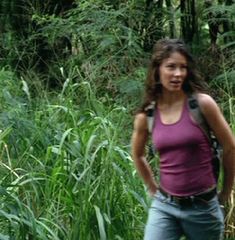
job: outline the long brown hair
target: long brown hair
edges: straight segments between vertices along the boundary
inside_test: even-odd
[[[186,58],[187,62],[187,75],[182,87],[184,92],[187,94],[190,94],[194,92],[207,92],[207,86],[199,73],[196,69],[194,60],[183,41],[179,39],[162,39],[155,44],[153,48],[153,52],[149,66],[145,85],[144,102],[138,112],[143,112],[146,106],[150,104],[151,101],[157,101],[162,92],[162,85],[160,81],[159,72],[159,68],[164,59],[169,58],[172,53],[177,52],[181,54]]]

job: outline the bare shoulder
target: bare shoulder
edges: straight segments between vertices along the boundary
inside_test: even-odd
[[[220,132],[221,130],[225,131],[225,129],[228,129],[228,125],[225,119],[221,110],[214,99],[209,95],[200,93],[199,95],[198,93],[198,101],[202,112],[211,128],[216,132],[218,136],[222,136],[223,135],[217,132]]]
[[[200,107],[203,113],[208,114],[212,114],[212,116],[214,112],[214,115],[217,111],[217,113],[220,112],[219,106],[218,106],[216,102],[210,95],[202,93],[198,93],[197,96]]]
[[[222,112],[217,104],[214,99],[210,96],[206,94],[201,94],[201,93],[197,95],[197,97],[201,110],[207,121],[207,122],[222,146],[223,146],[224,152],[226,148],[228,151],[235,146],[235,142],[232,131]]]
[[[140,131],[146,131],[147,129],[147,117],[145,113],[139,113],[135,115],[134,125],[134,129]]]
[[[198,93],[197,96],[198,100],[200,104],[205,105],[216,104],[214,99],[209,95],[204,93]]]

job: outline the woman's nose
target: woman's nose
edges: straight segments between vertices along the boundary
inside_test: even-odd
[[[179,76],[183,74],[183,73],[182,69],[178,68],[176,68],[174,72],[175,76]]]

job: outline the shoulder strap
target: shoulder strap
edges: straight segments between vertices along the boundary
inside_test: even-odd
[[[204,116],[202,112],[199,104],[198,101],[196,94],[191,94],[193,95],[188,96],[188,104],[190,112],[193,118],[199,125],[202,130],[206,135],[211,142],[211,138],[210,129]]]
[[[218,141],[214,135],[213,135],[207,122],[200,108],[200,106],[198,102],[197,96],[195,94],[188,97],[188,103],[190,111],[195,121],[199,124],[200,128],[204,131],[210,142],[211,146],[213,150],[214,157],[213,158],[213,165],[212,163],[214,175],[216,181],[217,183],[220,175],[220,167],[221,163],[222,149]]]
[[[193,94],[188,97],[188,104],[190,112],[195,121],[199,124],[200,127],[204,132],[208,138],[209,139],[211,139],[209,127],[203,114],[200,108],[197,97],[195,94]],[[155,107],[155,101],[152,101],[145,109],[147,117],[148,130],[150,132],[148,133],[152,133],[154,123]]]
[[[152,133],[154,123],[155,107],[156,104],[155,101],[152,101],[145,109],[147,117],[148,132],[151,133]]]

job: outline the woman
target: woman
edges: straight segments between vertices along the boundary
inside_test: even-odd
[[[181,40],[173,39],[165,39],[157,42],[154,48],[146,83],[145,100],[140,111],[136,114],[132,139],[132,155],[137,169],[153,198],[152,204],[149,210],[148,219],[145,230],[145,240],[178,240],[184,235],[190,240],[218,240],[223,238],[224,224],[223,216],[220,204],[224,204],[228,199],[232,190],[235,172],[235,142],[232,132],[214,100],[206,93],[203,84],[195,70],[194,61]],[[223,160],[224,180],[221,192],[217,196],[216,185],[211,161],[213,154],[208,139],[197,123],[193,119],[188,108],[187,99],[190,94],[195,94],[201,110],[209,126],[222,146],[223,150]],[[156,182],[151,169],[145,157],[145,147],[148,137],[148,129],[147,118],[145,109],[152,101],[156,102],[154,126],[152,133],[152,142],[160,157],[160,183]]]

